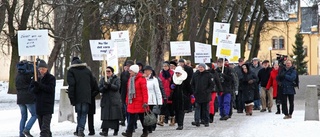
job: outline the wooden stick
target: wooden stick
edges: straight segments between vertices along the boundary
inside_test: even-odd
[[[33,64],[34,62],[34,80],[37,81],[37,73],[36,60],[36,56],[33,56],[34,60]]]

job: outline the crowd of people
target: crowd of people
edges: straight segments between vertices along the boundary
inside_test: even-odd
[[[69,68],[67,73],[68,91],[70,102],[75,108],[77,115],[77,125],[74,135],[83,137],[87,118],[88,118],[89,135],[95,135],[94,125],[95,103],[95,98],[100,92],[101,98],[100,106],[101,108],[101,136],[108,136],[109,129],[114,129],[113,135],[117,137],[119,130],[119,126],[126,126],[126,130],[121,135],[131,137],[138,127],[137,120],[141,122],[143,134],[140,137],[146,137],[156,130],[157,126],[163,126],[167,124],[170,126],[177,126],[175,130],[183,130],[185,113],[194,112],[194,120],[191,124],[199,128],[202,124],[207,128],[214,120],[215,113],[219,112],[219,120],[225,121],[231,118],[233,113],[233,108],[238,113],[243,113],[247,116],[253,115],[253,110],[260,110],[260,112],[272,112],[273,103],[273,99],[275,99],[277,110],[276,114],[284,114],[284,119],[291,119],[294,109],[294,97],[296,84],[297,72],[290,59],[283,62],[274,61],[271,68],[268,59],[261,62],[256,58],[246,62],[241,57],[236,64],[229,63],[227,59],[220,58],[214,63],[200,63],[196,67],[192,67],[190,62],[183,59],[162,62],[162,70],[157,74],[152,66],[145,66],[141,63],[135,63],[128,59],[123,66],[123,70],[118,77],[114,72],[114,68],[108,66],[98,82],[92,74],[89,66],[78,58],[74,57]],[[29,132],[37,117],[41,131],[40,135],[44,137],[48,137],[52,136],[50,130],[50,122],[53,111],[55,79],[52,75],[48,73],[46,63],[43,61],[38,65],[40,73],[38,81],[31,80],[23,81],[24,77],[30,77],[23,74],[18,74],[16,81],[18,96],[18,103],[21,110],[20,137],[28,136],[32,136]],[[151,125],[144,124],[145,113],[151,111],[158,117],[158,122]],[[26,125],[27,118],[26,112],[28,108],[32,116]],[[19,87],[19,85],[30,85],[33,92],[29,92],[29,87]],[[289,99],[289,111],[287,104]],[[18,82],[24,82],[28,84],[18,83]]]

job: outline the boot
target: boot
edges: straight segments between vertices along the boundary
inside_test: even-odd
[[[175,124],[175,117],[173,116],[174,117],[170,117],[170,122],[169,126],[174,126]]]
[[[164,123],[165,115],[160,115],[159,118],[159,120],[157,124],[161,126],[164,126]]]
[[[251,115],[249,113],[249,106],[245,106],[246,117],[247,116]]]
[[[143,134],[139,137],[148,137],[148,131],[146,130],[147,131],[143,131]]]
[[[114,131],[113,136],[117,136],[118,134],[119,129],[114,129]]]
[[[132,132],[130,132],[124,131],[126,132],[122,132],[122,135],[126,137],[132,137]]]
[[[209,122],[212,123],[213,123],[214,119],[214,115],[212,114],[209,115],[210,119]]]
[[[99,135],[104,136],[108,136],[108,128],[104,128],[103,127],[102,132],[99,133]]]
[[[274,114],[281,114],[280,107],[280,105],[277,105],[277,112]]]
[[[253,109],[253,105],[249,105],[248,107],[249,115],[252,116]]]

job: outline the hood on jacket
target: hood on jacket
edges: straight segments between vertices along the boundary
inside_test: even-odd
[[[244,72],[242,68],[242,66],[246,66],[247,70],[247,74],[250,73],[251,69],[250,71],[250,67],[248,63],[247,65],[246,63],[241,66],[241,71],[244,75]]]
[[[67,69],[68,70],[72,68],[88,68],[87,64],[85,63],[80,63],[78,64],[74,64],[70,65]]]

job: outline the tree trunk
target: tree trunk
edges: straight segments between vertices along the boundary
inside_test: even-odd
[[[232,16],[230,23],[230,33],[231,33],[233,34],[235,30],[236,26],[236,25],[238,22],[238,16],[240,4],[241,0],[236,0],[234,3],[234,5],[232,9],[233,9],[232,12],[233,13]]]
[[[203,16],[202,20],[196,35],[196,40],[199,42],[203,43],[207,43],[206,39],[207,33],[206,34],[206,29],[208,25],[210,17],[213,15],[213,11],[211,7],[212,7],[212,1],[205,1],[206,7],[205,5],[202,11],[203,15]]]
[[[244,1],[240,1],[243,3],[241,4],[244,8],[245,7],[241,18],[240,21],[237,33],[236,43],[241,43],[241,57],[246,57],[244,56],[246,41],[244,39],[245,34],[246,36],[250,36],[250,33],[246,35],[245,27],[247,18],[251,10],[251,7],[254,1],[255,0],[249,0],[248,2]],[[249,28],[247,32],[250,32],[250,30]],[[252,23],[251,21],[250,23]],[[249,25],[250,27],[250,24]]]
[[[100,23],[99,3],[95,2],[89,2],[85,5],[84,9],[83,18],[83,25],[82,38],[81,57],[82,61],[87,63],[88,66],[90,66],[92,72],[96,79],[99,79],[99,73],[100,75],[99,68],[99,62],[95,61],[92,61],[91,51],[89,41],[91,39],[101,39],[102,35],[101,36]]]
[[[0,33],[3,29],[3,27],[5,23],[6,13],[6,9],[5,4],[0,4],[0,31],[1,29]]]

